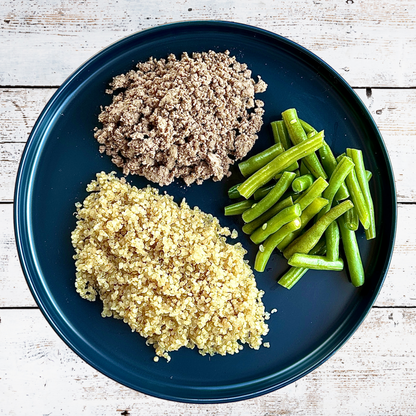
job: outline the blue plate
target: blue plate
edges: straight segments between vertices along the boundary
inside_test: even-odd
[[[144,393],[171,400],[203,403],[241,400],[267,393],[293,382],[323,363],[351,336],[363,320],[373,304],[386,276],[393,248],[396,224],[396,204],[394,180],[388,155],[379,131],[365,107],[347,83],[329,66],[306,49],[278,35],[256,28],[229,22],[202,21],[171,24],[136,33],[110,46],[92,58],[69,77],[49,101],[33,128],[22,157],[15,189],[15,233],[21,264],[32,294],[49,323],[72,350],[95,368],[114,380]],[[351,285],[345,272],[308,272],[290,292],[276,284],[276,278],[287,269],[286,261],[277,254],[273,255],[266,272],[256,275],[258,287],[265,291],[264,302],[267,310],[278,309],[269,321],[270,331],[265,338],[272,346],[258,351],[245,347],[242,352],[233,356],[202,357],[196,350],[182,349],[171,354],[172,362],[153,362],[154,349],[145,345],[145,340],[120,320],[101,318],[101,300],[92,303],[80,298],[74,289],[75,270],[70,235],[75,226],[74,204],[86,197],[85,187],[99,171],[118,171],[107,156],[100,154],[93,132],[101,106],[112,102],[105,90],[113,76],[126,72],[151,56],[161,58],[173,53],[211,50],[218,51],[228,50],[269,84],[267,92],[258,96],[265,101],[265,123],[252,154],[273,144],[268,123],[279,118],[282,111],[290,107],[296,107],[301,117],[326,133],[326,138],[336,154],[344,152],[346,147],[362,148],[367,168],[373,172],[371,183],[377,219],[377,239],[367,243],[361,230],[358,235],[367,277],[365,285],[357,290]],[[190,204],[218,217],[223,225],[241,229],[241,219],[223,216],[223,207],[228,203],[227,188],[241,180],[236,168],[229,179],[214,183],[210,181],[187,188],[180,181],[165,189],[179,202],[184,196]],[[248,257],[252,266],[257,248],[240,232],[240,241],[249,251]],[[148,184],[147,180],[129,176],[129,181],[140,188]]]

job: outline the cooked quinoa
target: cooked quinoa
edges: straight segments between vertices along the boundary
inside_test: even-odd
[[[228,51],[222,53],[210,52],[184,54],[178,59],[172,53],[165,59],[150,58],[147,62],[137,63],[137,69],[114,77],[107,92],[113,95],[112,103],[103,109],[98,118],[102,126],[95,131],[95,137],[100,144],[99,151],[110,156],[114,164],[122,168],[125,175],[134,174],[145,176],[149,181],[168,186],[175,178],[182,178],[187,185],[195,182],[199,184],[211,177],[217,181],[230,174],[230,165],[245,156],[251,149],[263,124],[264,102],[255,98],[255,94],[266,91],[267,85],[261,78],[256,82],[246,64],[238,62]]]
[[[170,360],[169,352],[183,347],[192,348],[196,346],[201,354],[233,354],[242,349],[244,343],[257,350],[262,344],[262,337],[268,333],[268,326],[265,322],[268,316],[261,299],[264,292],[257,289],[253,272],[244,257],[246,252],[239,242],[233,245],[226,243],[226,237],[231,234],[229,229],[221,227],[216,218],[196,208],[191,209],[184,200],[179,206],[168,194],[159,194],[157,190],[151,187],[139,189],[116,177],[114,172],[108,175],[102,172],[86,188],[90,193],[84,201],[76,204],[77,225],[72,234],[72,243],[75,249],[76,279],[76,289],[82,298],[94,301],[98,295],[103,303],[102,316],[122,319],[135,331],[147,339],[146,343],[154,346],[156,355]]]

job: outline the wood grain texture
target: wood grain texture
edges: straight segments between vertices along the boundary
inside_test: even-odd
[[[416,230],[416,205],[399,205],[397,237],[393,256],[389,272],[381,292],[375,305],[381,306],[416,307],[416,290],[414,253],[416,248],[416,234],[410,234],[408,230]],[[25,280],[20,266],[14,240],[12,218],[12,204],[0,205],[0,307],[17,307],[36,306]]]
[[[355,89],[357,93],[370,111],[384,138],[392,163],[396,181],[398,202],[416,202],[416,183],[410,173],[413,167],[416,153],[416,89],[371,89],[371,95],[367,89]],[[15,178],[24,144],[33,125],[55,89],[18,89],[0,89],[0,95],[2,99],[0,103],[0,124],[6,126],[5,131],[0,131],[0,171],[2,178],[0,182],[0,202],[12,202]]]
[[[91,56],[109,44],[134,32],[161,24],[187,20],[204,20],[209,19],[228,20],[257,26],[280,34],[306,47],[330,64],[355,87],[410,87],[416,85],[415,65],[416,61],[416,26],[416,3],[412,0],[368,0],[364,1],[350,0],[275,0],[271,1],[255,0],[216,0],[208,2],[198,2],[187,0],[170,2],[168,8],[164,2],[151,2],[122,0],[92,1],[85,2],[52,0],[46,1],[20,1],[7,0],[0,4],[0,24],[2,59],[0,63],[0,85],[53,86],[59,85],[78,67]]]
[[[228,415],[238,416],[307,415],[374,416],[385,415],[413,416],[416,412],[416,372],[416,358],[414,344],[416,333],[416,309],[372,309],[367,318],[348,343],[323,365],[302,379],[280,390],[258,398],[230,404],[202,405],[174,403],[154,398],[131,390],[116,383],[94,370],[71,351],[56,335],[38,310],[0,310],[0,365],[2,369],[0,395],[0,415],[48,414],[71,415],[115,415],[146,416],[150,414],[171,416]]]
[[[215,0],[208,2],[184,0],[169,3],[122,0],[85,1],[63,0],[7,0],[0,3],[0,245],[0,415],[146,415],[269,416],[285,415],[308,416],[412,416],[416,414],[416,289],[414,260],[416,249],[416,186],[414,181],[416,145],[416,0]],[[168,402],[150,397],[121,386],[94,370],[70,350],[53,331],[38,309],[18,309],[36,306],[21,271],[15,246],[12,218],[14,181],[19,161],[29,133],[42,109],[55,90],[76,68],[107,45],[137,31],[165,23],[199,19],[229,20],[257,26],[282,35],[304,46],[326,61],[352,85],[373,116],[385,140],[394,169],[399,204],[397,239],[389,273],[375,305],[356,333],[335,355],[309,375],[279,391],[249,401],[220,405],[194,405]]]

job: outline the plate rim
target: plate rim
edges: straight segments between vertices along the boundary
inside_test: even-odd
[[[157,398],[187,403],[220,403],[233,402],[261,396],[286,386],[303,377],[317,368],[326,361],[345,344],[356,331],[366,318],[377,298],[386,278],[390,265],[393,253],[397,230],[397,198],[393,167],[383,138],[373,118],[361,99],[343,77],[328,64],[308,49],[289,39],[271,31],[243,23],[221,20],[211,19],[207,20],[190,20],[158,25],[132,33],[119,39],[105,47],[85,61],[69,76],[65,80],[44,106],[33,127],[26,143],[20,160],[15,182],[13,205],[13,225],[19,260],[27,284],[40,310],[50,325],[67,346],[83,360],[96,370],[113,380],[125,386]],[[26,243],[28,231],[25,222],[29,215],[30,206],[24,178],[33,175],[34,169],[30,167],[36,164],[39,154],[36,149],[45,143],[44,136],[40,133],[44,122],[47,127],[50,123],[47,118],[51,109],[61,96],[65,96],[67,90],[78,75],[104,55],[119,47],[123,43],[135,37],[139,38],[152,32],[158,32],[184,26],[203,26],[215,28],[222,27],[234,27],[247,32],[262,34],[267,36],[278,42],[282,42],[307,56],[323,67],[342,84],[355,99],[360,109],[366,117],[377,136],[387,164],[392,198],[392,222],[390,231],[392,238],[388,246],[389,257],[384,264],[383,270],[365,311],[346,334],[320,359],[300,373],[288,378],[283,382],[248,393],[229,395],[223,397],[207,398],[180,397],[176,395],[162,394],[123,380],[107,371],[82,352],[60,328],[35,284],[33,279],[42,275],[32,276],[33,267],[37,268],[35,260],[33,265],[33,246]],[[315,356],[316,349],[302,359]],[[236,388],[228,385],[221,389],[225,391]],[[276,378],[276,372],[264,378],[271,379]],[[55,308],[53,312],[61,314]],[[202,387],[202,392],[208,388]],[[24,248],[29,247],[29,251]]]

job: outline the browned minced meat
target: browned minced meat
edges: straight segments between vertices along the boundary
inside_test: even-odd
[[[266,90],[267,84],[259,78],[257,84],[251,77],[251,71],[228,53],[207,52],[209,53],[193,53],[191,57],[185,52],[178,61],[173,53],[166,59],[157,60],[153,58],[144,63],[139,63],[136,70],[114,77],[107,92],[114,95],[112,104],[102,110],[99,116],[102,128],[96,128],[94,136],[100,144],[100,151],[112,157],[112,162],[123,169],[124,174],[137,174],[161,185],[168,185],[176,178],[182,178],[187,185],[195,182],[199,184],[211,177],[216,181],[230,175],[229,166],[247,154],[253,146],[263,122],[263,102],[254,98],[254,94]]]

